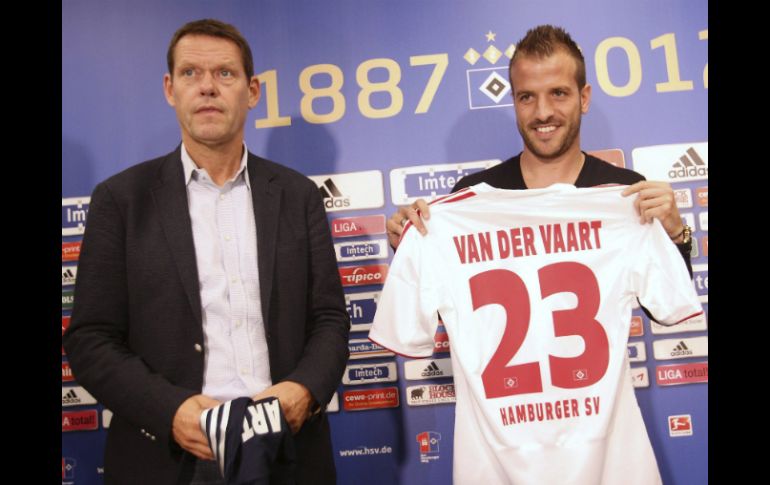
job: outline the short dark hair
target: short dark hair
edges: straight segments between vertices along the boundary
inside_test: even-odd
[[[582,53],[569,34],[563,28],[550,25],[541,25],[529,30],[526,34],[517,44],[509,65],[509,79],[512,73],[513,65],[519,57],[534,56],[541,59],[553,55],[557,49],[562,49],[576,61],[576,71],[575,76],[577,84],[580,91],[586,84],[586,74],[585,61]]]
[[[174,34],[169,45],[167,53],[167,61],[169,73],[173,77],[174,61],[174,51],[175,47],[182,37],[189,35],[203,35],[227,39],[235,43],[239,48],[241,53],[244,69],[248,80],[252,77],[254,73],[252,52],[248,43],[241,33],[232,25],[213,19],[202,19],[187,23],[177,30]]]

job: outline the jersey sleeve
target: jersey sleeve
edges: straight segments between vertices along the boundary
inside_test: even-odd
[[[377,309],[369,335],[370,340],[396,353],[410,357],[424,357],[432,355],[434,346],[433,340],[438,324],[438,294],[426,252],[430,250],[427,236],[423,236],[414,228],[406,231],[392,261],[384,287],[379,299]]]
[[[674,325],[697,315],[703,312],[701,305],[685,264],[676,246],[670,239],[659,221],[655,219],[652,224],[643,225],[640,231],[640,237],[637,255],[630,274],[632,288],[641,303],[659,323],[666,325]]]

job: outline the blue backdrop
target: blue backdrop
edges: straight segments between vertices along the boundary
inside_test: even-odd
[[[405,358],[379,354],[364,342],[382,277],[392,254],[383,244],[382,217],[348,221],[336,219],[390,215],[398,204],[447,192],[454,178],[506,159],[522,150],[507,84],[507,64],[515,42],[531,27],[545,22],[562,26],[574,36],[585,56],[593,97],[589,113],[583,118],[582,147],[588,151],[601,151],[652,179],[669,181],[675,189],[681,213],[695,229],[695,286],[708,310],[708,14],[706,1],[670,0],[619,1],[442,0],[335,1],[211,0],[65,0],[62,5],[62,326],[67,326],[77,265],[77,245],[87,218],[88,198],[96,183],[132,165],[171,151],[180,141],[178,124],[162,93],[166,49],[172,33],[186,21],[210,16],[235,24],[251,44],[263,91],[258,107],[250,113],[245,136],[249,150],[310,175],[328,195],[329,220],[339,231],[335,237],[344,281],[356,285],[346,287],[356,331],[351,334],[352,364],[382,377],[381,382],[363,383],[356,377],[338,388],[336,410],[330,413],[339,484],[450,484],[454,409],[450,377],[428,377],[405,369]],[[665,484],[708,483],[708,369],[706,317],[664,334],[641,316],[639,330],[629,339],[637,394]],[[102,450],[110,415],[78,386],[62,355],[62,483],[102,484]],[[435,359],[449,357],[440,334]]]

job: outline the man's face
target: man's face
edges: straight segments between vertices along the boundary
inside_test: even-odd
[[[245,121],[249,109],[255,107],[260,95],[259,82],[255,75],[250,79],[246,78],[240,50],[234,42],[221,38],[202,35],[187,35],[180,39],[174,49],[174,73],[164,75],[164,93],[169,104],[175,109],[182,132],[182,138],[187,146],[197,143],[213,148],[237,141],[242,142]]]
[[[573,147],[579,147],[579,134],[582,114],[588,111],[591,91],[589,84],[579,91],[575,75],[577,67],[574,59],[563,50],[557,49],[553,55],[543,59],[527,56],[517,59],[511,73],[511,81],[514,94],[514,104],[517,117],[517,126],[527,149],[538,158],[544,160],[557,158]]]

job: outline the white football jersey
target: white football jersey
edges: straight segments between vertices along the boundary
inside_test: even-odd
[[[432,355],[439,312],[449,335],[456,394],[453,483],[458,484],[650,485],[662,482],[632,386],[627,359],[627,345],[632,311],[638,299],[660,323],[674,324],[703,312],[680,253],[658,221],[642,225],[633,207],[634,197],[621,197],[624,186],[581,188],[563,184],[535,190],[501,190],[481,183],[433,202],[425,238],[407,224],[382,292],[369,338],[378,344],[409,357],[426,357]]]

